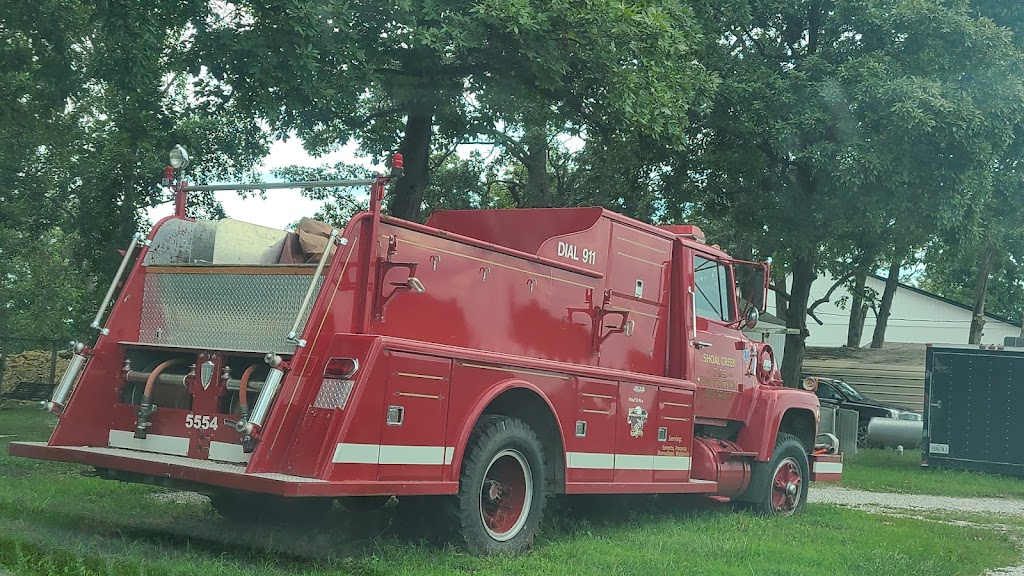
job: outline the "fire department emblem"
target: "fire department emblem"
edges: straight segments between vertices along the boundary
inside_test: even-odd
[[[207,390],[211,384],[214,370],[214,363],[208,360],[200,366],[201,383],[204,390]]]
[[[630,433],[632,437],[638,438],[643,436],[643,429],[646,423],[648,416],[648,412],[640,406],[634,406],[627,411],[627,420],[630,426]]]

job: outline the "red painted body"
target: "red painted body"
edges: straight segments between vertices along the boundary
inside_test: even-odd
[[[654,227],[599,208],[438,212],[424,226],[380,215],[377,195],[373,211],[356,215],[339,236],[347,241],[334,252],[300,338],[306,343],[285,354],[278,350],[186,349],[139,343],[147,276],[167,273],[226,274],[239,270],[225,266],[146,266],[142,260],[156,245],[143,248],[115,301],[106,325],[109,330],[87,353],[89,360],[48,445],[11,444],[12,454],[88,464],[141,479],[170,478],[199,484],[211,491],[227,488],[299,496],[456,493],[462,456],[474,425],[484,412],[511,413],[542,429],[559,493],[701,492],[735,497],[748,486],[751,462],[770,459],[778,431],[798,420],[812,439],[819,406],[814,395],[781,387],[773,364],[758,376],[771,352],[744,337],[735,320],[709,319],[694,312],[695,257],[723,264],[723,274],[731,274],[732,262],[722,251],[696,240],[693,227]],[[255,451],[243,454],[239,432],[223,422],[239,416],[221,376],[224,367],[259,363],[267,351],[283,355],[285,376],[265,422],[255,430]],[[149,358],[177,355],[198,367],[179,384],[156,385],[153,402],[157,405],[146,440],[130,441],[139,407],[125,399],[124,361],[144,353]],[[358,368],[351,379],[325,383],[325,370],[331,357],[357,359]],[[323,405],[329,385],[350,389],[344,405]],[[277,265],[244,267],[253,279],[285,273]],[[213,362],[213,382],[201,386],[198,366]],[[410,275],[422,282],[425,292],[404,289]],[[204,417],[219,422],[216,429],[188,425]],[[736,317],[740,306],[730,291],[731,301],[721,303]],[[312,270],[301,266],[286,273],[312,278]],[[148,238],[155,239],[159,229],[178,217],[160,221]],[[818,478],[838,480],[831,471]],[[400,412],[400,424],[387,420]]]

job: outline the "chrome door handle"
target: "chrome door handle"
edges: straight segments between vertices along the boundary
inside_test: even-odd
[[[700,349],[710,347],[711,347],[713,343],[696,340],[693,342],[695,349]]]

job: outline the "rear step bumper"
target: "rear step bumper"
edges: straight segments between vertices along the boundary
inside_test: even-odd
[[[112,471],[112,476],[120,480],[160,485],[183,483],[200,492],[224,489],[231,489],[293,497],[322,497],[388,495],[423,495],[456,494],[459,483],[447,481],[407,481],[327,480],[277,473],[247,473],[242,465],[120,448],[76,446],[50,446],[43,442],[13,442],[9,444],[9,455],[29,458],[82,464]]]
[[[9,451],[12,456],[77,463],[152,478],[154,484],[167,479],[217,487],[288,496],[333,496],[338,492],[339,485],[322,480],[276,473],[245,473],[245,466],[162,454],[141,452],[125,449],[98,447],[77,447],[49,446],[43,442],[11,442]],[[128,480],[144,481],[144,478],[124,478]]]

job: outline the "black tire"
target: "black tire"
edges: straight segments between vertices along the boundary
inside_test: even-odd
[[[862,421],[858,423],[857,436],[857,447],[862,448],[867,447],[867,439],[869,423],[868,421]]]
[[[222,517],[226,520],[233,523],[241,523],[248,519],[251,519],[252,509],[249,505],[251,498],[244,494],[231,492],[225,492],[210,495],[210,503],[213,509]]]
[[[529,426],[520,420],[505,416],[488,415],[481,418],[470,437],[462,463],[459,493],[450,501],[449,512],[453,521],[453,539],[468,552],[477,555],[518,554],[529,548],[539,530],[545,505],[546,492],[543,448],[538,436]]]
[[[335,500],[348,511],[354,513],[370,513],[382,509],[390,500],[391,496],[350,496],[348,497],[340,497]]]
[[[395,516],[396,524],[395,529],[399,535],[410,540],[421,540],[432,545],[442,546],[448,541],[450,534],[449,530],[450,526],[446,515],[451,498],[442,496],[399,496]]]
[[[792,435],[780,432],[771,458],[768,463],[756,462],[752,465],[750,486],[742,499],[746,501],[749,509],[766,516],[784,516],[799,513],[806,503],[810,478],[808,460],[804,445],[799,439]]]
[[[229,522],[241,524],[260,524],[264,523],[283,524],[313,524],[325,522],[330,514],[333,502],[328,498],[289,498],[270,495],[244,492],[221,492],[210,496],[210,503],[214,510]]]

